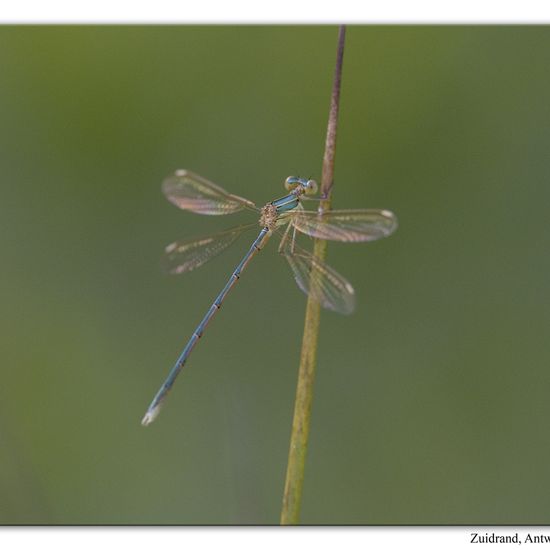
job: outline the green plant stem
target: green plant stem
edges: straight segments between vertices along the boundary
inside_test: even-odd
[[[307,302],[294,413],[281,516],[281,525],[294,525],[299,523],[304,475],[310,425],[320,320],[320,303],[313,299],[311,292]],[[320,214],[331,209],[331,195],[333,183],[337,124],[345,37],[345,26],[341,26],[339,30],[336,65],[333,84],[323,163],[320,194],[321,198],[319,209]],[[313,250],[314,257],[322,261],[326,258],[327,241],[315,239]]]

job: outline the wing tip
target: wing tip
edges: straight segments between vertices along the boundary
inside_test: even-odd
[[[193,173],[186,169],[178,169],[172,174],[178,177],[184,177],[189,175]]]
[[[396,215],[391,211],[386,209],[382,209],[380,212],[390,223],[391,224],[388,228],[387,232],[385,236],[388,236],[392,234],[396,231],[399,226],[398,220]]]
[[[179,179],[184,178],[198,179],[199,177],[195,174],[189,170],[185,169],[176,169],[174,172],[164,178],[162,182],[162,190],[166,193]]]

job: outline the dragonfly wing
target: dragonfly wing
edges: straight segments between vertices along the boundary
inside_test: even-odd
[[[249,200],[229,193],[222,188],[200,176],[187,170],[179,170],[163,181],[162,188],[164,194],[168,200],[181,209],[191,211],[195,213],[209,215],[219,215],[230,214],[246,208],[257,210],[256,206]]]
[[[215,234],[213,234],[199,238],[177,241],[167,246],[163,260],[164,267],[168,273],[177,274],[187,272],[200,267],[209,260],[219,254],[227,248],[246,230],[257,226],[257,223],[238,226]]]
[[[353,287],[349,282],[332,268],[306,251],[294,245],[294,251],[282,251],[289,264],[294,275],[295,280],[299,288],[307,295],[311,295],[325,308],[343,314],[351,314],[355,307],[355,296]]]
[[[293,225],[301,232],[315,238],[345,242],[363,242],[376,240],[390,235],[396,230],[398,225],[396,216],[389,210],[367,209],[359,210],[334,210],[322,214],[312,211],[299,211],[293,217]]]

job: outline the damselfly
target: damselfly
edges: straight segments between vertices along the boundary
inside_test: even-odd
[[[246,209],[259,213],[260,232],[218,296],[192,335],[163,384],[151,403],[142,421],[142,425],[148,425],[155,419],[166,396],[193,349],[211,320],[251,259],[266,243],[275,232],[281,235],[279,251],[287,260],[299,288],[305,293],[312,296],[325,308],[344,314],[352,313],[355,305],[354,291],[350,283],[330,267],[299,246],[296,241],[297,232],[315,238],[346,242],[362,242],[371,241],[391,235],[397,227],[397,220],[394,214],[387,210],[368,209],[346,210],[333,210],[323,213],[304,210],[300,201],[317,192],[317,183],[313,180],[290,176],[284,181],[288,194],[267,204],[261,209],[247,199],[231,194],[213,183],[187,170],[179,170],[163,182],[163,192],[167,199],[181,209],[204,215],[219,215],[230,214]],[[165,256],[168,271],[175,274],[187,272],[199,267],[231,245],[245,231],[257,225],[256,223],[237,226],[218,233],[201,238],[174,242],[167,247]]]

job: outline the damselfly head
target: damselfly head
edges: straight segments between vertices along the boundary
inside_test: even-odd
[[[291,177],[286,178],[284,185],[288,191],[292,191],[299,188],[301,192],[309,195],[313,195],[317,192],[318,186],[315,180],[302,178],[294,176],[289,176]]]

